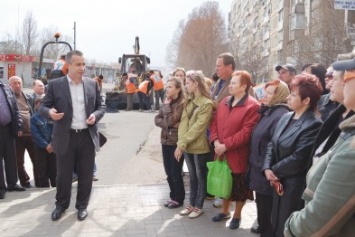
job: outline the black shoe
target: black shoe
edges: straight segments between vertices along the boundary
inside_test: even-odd
[[[5,199],[6,190],[4,189],[0,189],[0,199]]]
[[[10,188],[8,186],[8,189],[7,189],[9,192],[14,191],[25,191],[26,189],[16,184],[16,185]]]
[[[82,221],[86,219],[88,215],[88,211],[85,209],[79,209],[78,212],[77,217],[79,221]]]
[[[52,221],[56,221],[60,219],[62,215],[65,211],[65,210],[59,207],[56,207],[54,211],[52,213],[51,217]]]
[[[171,201],[168,205],[167,208],[172,209],[174,209],[182,206],[183,204],[183,202],[180,203],[172,200]]]
[[[253,227],[252,227],[250,231],[253,233],[260,234],[260,231],[259,226],[255,226]]]
[[[33,186],[29,183],[31,182],[28,182],[26,183],[22,185],[20,185],[24,188],[32,188]]]
[[[232,218],[231,223],[230,221],[229,228],[232,229],[238,229],[240,225],[241,219],[239,218]]]

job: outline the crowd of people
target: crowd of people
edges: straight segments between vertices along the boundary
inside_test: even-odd
[[[237,70],[233,55],[227,52],[218,56],[216,63],[216,81],[207,78],[199,71],[186,71],[182,68],[176,68],[167,82],[166,95],[163,104],[155,118],[155,124],[161,128],[161,137],[163,161],[168,183],[170,188],[170,199],[163,205],[171,210],[184,205],[185,192],[182,180],[182,161],[186,162],[190,177],[190,196],[184,209],[179,214],[197,219],[203,212],[204,199],[212,196],[206,188],[207,176],[207,162],[213,160],[226,160],[231,172],[233,182],[230,197],[213,206],[222,208],[210,221],[215,222],[229,220],[229,229],[236,229],[240,226],[242,209],[246,200],[254,200],[254,190],[257,207],[257,225],[252,227],[251,231],[265,237],[300,236],[353,236],[355,232],[355,188],[352,178],[355,174],[355,125],[354,121],[355,95],[355,59],[334,62],[328,69],[318,63],[305,65],[299,75],[293,65],[288,64],[275,67],[279,77],[269,80],[263,87],[262,97],[258,97],[253,93],[251,76],[247,71]],[[230,202],[235,202],[233,215],[231,212]]]
[[[296,236],[352,236],[355,231],[355,187],[351,177],[355,176],[355,92],[355,59],[334,62],[328,69],[318,63],[305,65],[300,74],[289,64],[277,66],[278,78],[269,80],[264,86],[262,96],[254,94],[252,78],[249,72],[237,69],[233,54],[223,53],[216,58],[216,73],[209,79],[200,71],[176,68],[164,87],[162,73],[154,71],[145,73],[143,81],[139,82],[135,70],[124,76],[127,94],[139,93],[141,111],[145,107],[152,112],[149,94],[155,90],[158,113],[155,117],[155,125],[161,128],[161,138],[163,162],[170,191],[170,199],[163,205],[171,210],[184,206],[179,215],[197,218],[203,213],[204,200],[213,196],[207,189],[207,162],[225,160],[231,171],[232,186],[229,198],[219,198],[221,209],[212,217],[211,222],[229,221],[229,229],[238,229],[242,220],[242,210],[246,200],[256,200],[258,226],[252,227],[251,231],[267,237]],[[97,124],[106,111],[101,99],[102,75],[92,80],[84,78],[85,60],[82,52],[75,50],[66,54],[67,75],[50,81],[46,87],[40,80],[33,80],[33,95],[25,94],[22,89],[22,79],[17,76],[9,77],[9,85],[0,84],[0,157],[0,199],[4,199],[7,191],[24,191],[32,186],[24,165],[24,153],[28,151],[33,167],[34,187],[57,187],[56,204],[51,216],[53,221],[58,221],[69,206],[73,174],[77,174],[78,190],[75,206],[78,210],[77,218],[84,221],[88,215],[87,208],[91,192],[96,151],[101,148]],[[187,164],[190,180],[190,199],[185,204],[185,191],[182,176],[183,161]],[[131,96],[127,104],[127,110],[131,110],[133,101]],[[230,210],[231,202],[235,202],[234,210]]]

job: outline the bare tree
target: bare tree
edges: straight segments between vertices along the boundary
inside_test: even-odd
[[[22,40],[25,52],[26,55],[30,55],[32,53],[31,50],[33,50],[37,39],[37,23],[31,12],[27,12],[27,13],[24,19],[22,27]]]
[[[172,41],[171,41],[167,47],[166,51],[166,55],[165,60],[167,64],[168,67],[175,67],[176,65],[178,54],[179,48],[179,44],[184,27],[185,27],[184,20],[181,20],[179,23],[178,27],[174,33]]]
[[[209,1],[202,4],[199,8],[195,8],[189,16],[182,30],[181,36],[179,38],[175,38],[170,47],[176,47],[178,51],[177,52],[175,66],[181,66],[190,69],[202,70],[205,75],[209,76],[214,72],[215,62],[218,55],[228,50],[227,31],[226,25],[219,8],[218,2],[213,2]],[[179,27],[182,27],[180,23]]]
[[[58,33],[58,28],[53,26],[50,26],[50,27],[42,29],[42,30],[39,35],[38,46],[35,51],[35,55],[39,56],[43,45],[48,42],[51,41],[55,41],[54,35],[57,31]],[[48,44],[44,51],[44,57],[47,58],[55,60],[62,54],[66,53],[70,50],[68,46],[63,44]],[[72,42],[72,38],[65,35],[60,37],[62,41],[64,41],[68,42]]]
[[[285,53],[293,58],[297,64],[298,68],[307,63],[314,63],[319,62],[327,66],[336,60],[338,54],[351,51],[350,43],[347,40],[344,24],[344,11],[334,10],[334,0],[323,0],[321,1],[311,1],[311,14],[309,18],[309,24],[305,30],[296,33],[291,40]]]
[[[260,83],[262,81],[260,80],[264,75],[265,77],[266,70],[264,70],[267,65],[267,58],[263,57],[262,53],[263,47],[262,49],[261,45],[257,45],[253,47],[249,47],[242,56],[242,60],[240,60],[240,67],[244,70],[248,71],[252,76],[254,82],[256,83]]]
[[[21,54],[22,48],[22,44],[15,38],[9,33],[7,33],[6,36],[4,36],[0,42],[0,53],[7,54]]]

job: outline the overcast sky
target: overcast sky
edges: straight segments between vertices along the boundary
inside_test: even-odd
[[[58,1],[48,0],[0,0],[1,15],[0,30],[0,39],[3,39],[7,33],[14,34],[17,28],[21,26],[24,18],[27,12],[31,11],[37,22],[38,30],[52,26],[57,27],[62,34],[73,36],[73,30],[74,22],[76,22],[76,48],[82,51],[87,58],[94,58],[99,62],[117,62],[117,59],[124,53],[133,53],[133,47],[135,36],[140,36],[140,50],[142,54],[150,55],[152,66],[164,66],[166,49],[167,45],[171,42],[173,34],[177,28],[178,24],[181,19],[187,19],[189,13],[195,8],[200,6],[206,0],[102,0],[96,1],[90,0],[62,0]],[[219,0],[219,6],[226,21],[230,10],[232,0]]]

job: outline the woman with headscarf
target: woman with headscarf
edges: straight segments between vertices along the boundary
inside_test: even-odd
[[[289,111],[289,110],[286,104],[288,95],[290,94],[287,84],[277,79],[267,82],[264,88],[265,93],[264,104],[262,104],[259,111],[260,115],[260,119],[257,124],[252,133],[251,146],[250,148],[251,152],[249,159],[249,171],[250,178],[249,187],[255,191],[257,208],[257,218],[259,226],[257,227],[252,227],[251,231],[255,233],[260,233],[261,237],[273,237],[273,229],[270,220],[272,205],[272,189],[269,182],[261,172],[268,143],[270,142],[275,130],[277,122],[280,120],[281,116]]]
[[[288,107],[293,111],[284,114],[277,123],[276,128],[271,140],[268,145],[262,170],[266,177],[275,188],[273,195],[273,200],[271,216],[271,220],[274,230],[273,236],[278,237],[282,237],[285,222],[291,213],[301,209],[303,204],[301,198],[305,185],[306,176],[309,166],[311,158],[312,146],[322,123],[316,113],[317,103],[322,93],[322,89],[318,79],[313,75],[304,73],[295,76],[290,86],[292,92],[287,98]]]

